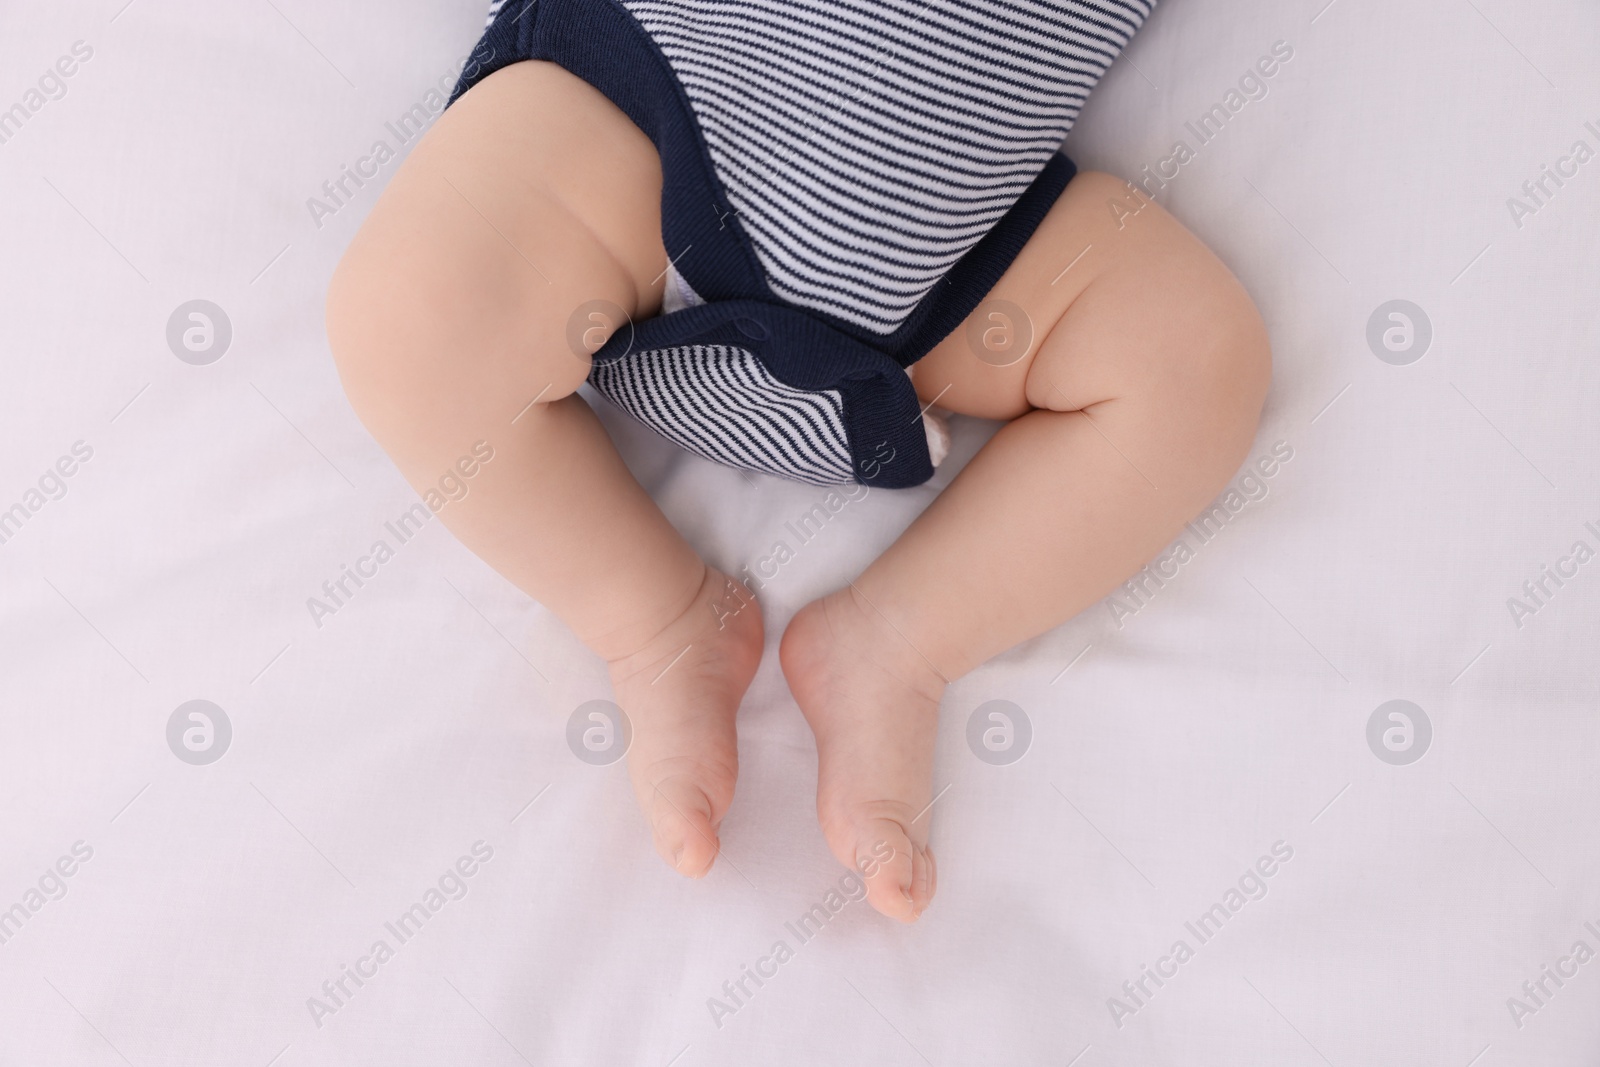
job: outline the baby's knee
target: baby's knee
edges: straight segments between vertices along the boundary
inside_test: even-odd
[[[1185,330],[1193,339],[1186,365],[1155,390],[1157,408],[1168,422],[1177,444],[1189,454],[1198,485],[1219,488],[1246,457],[1257,432],[1271,378],[1271,347],[1266,327],[1253,301],[1228,270],[1219,263],[1206,279],[1196,285],[1194,309],[1185,316]]]
[[[382,440],[391,422],[411,413],[406,410],[426,393],[429,366],[438,361],[439,334],[448,333],[448,324],[441,321],[435,329],[429,320],[442,316],[446,309],[442,301],[428,313],[439,297],[414,265],[380,247],[368,233],[360,233],[345,252],[330,281],[325,301],[325,324],[330,350],[351,406],[373,434]],[[471,322],[461,322],[458,328],[476,329]]]
[[[1146,338],[1159,390],[1181,405],[1203,404],[1231,423],[1254,431],[1273,374],[1269,331],[1253,299],[1231,270],[1196,236],[1157,205],[1151,204],[1148,230],[1128,244],[1129,258],[1118,265],[1125,293],[1137,294],[1138,315],[1146,325],[1134,329],[1150,331]]]
[[[1259,309],[1238,280],[1218,261],[1208,284],[1210,311],[1196,327],[1205,339],[1200,349],[1207,354],[1198,365],[1215,397],[1224,401],[1239,421],[1253,430],[1257,424],[1272,375],[1272,355],[1269,335]]]
[[[328,289],[325,312],[328,341],[350,404],[371,433],[387,446],[396,435],[417,433],[419,425],[510,418],[545,386],[545,400],[556,400],[573,392],[587,375],[587,361],[578,354],[558,351],[549,308],[529,307],[528,296],[506,280],[507,264],[466,254],[447,234],[436,240],[395,241],[382,230],[358,235],[336,269]]]
[[[1127,359],[1098,380],[1107,398],[1117,399],[1164,453],[1174,457],[1174,475],[1192,483],[1198,491],[1231,475],[1250,450],[1273,373],[1269,331],[1251,296],[1228,268],[1203,242],[1157,204],[1147,203],[1138,218],[1109,243],[1106,268],[1089,285],[1082,299],[1101,313],[1090,333],[1095,346],[1129,353]]]

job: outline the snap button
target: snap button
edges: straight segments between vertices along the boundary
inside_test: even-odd
[[[770,335],[768,328],[758,320],[746,317],[742,317],[734,319],[734,324],[738,330],[746,336],[756,340],[766,340]]]

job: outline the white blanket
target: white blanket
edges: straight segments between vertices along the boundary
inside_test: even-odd
[[[1082,167],[1169,177],[1157,198],[1216,249],[1258,300],[1273,334],[1276,376],[1248,478],[1130,591],[978,670],[949,689],[935,770],[939,897],[915,928],[829,895],[841,876],[814,822],[815,747],[776,667],[776,637],[795,608],[860,572],[993,430],[957,418],[954,455],[930,486],[855,501],[803,548],[785,530],[820,491],[711,466],[603,411],[633,468],[706,557],[735,571],[789,538],[797,553],[763,594],[771,646],[740,716],[742,775],[716,870],[700,884],[675,877],[652,852],[621,766],[581,763],[564,740],[574,708],[610,695],[602,667],[562,625],[458,545],[438,521],[390,529],[416,500],[343,399],[322,331],[322,295],[333,265],[395,166],[372,151],[416,140],[394,122],[450,80],[484,16],[472,2],[96,0],[8,7],[0,46],[0,352],[0,533],[0,1064],[1033,1064],[1124,1065],[1581,1063],[1600,1055],[1600,733],[1595,638],[1600,635],[1600,317],[1599,15],[1581,3],[1166,0],[1095,94],[1066,148]],[[986,763],[967,742],[969,718],[991,700],[1022,708],[1033,736],[1019,762]],[[335,600],[326,592],[381,539],[391,550]]]

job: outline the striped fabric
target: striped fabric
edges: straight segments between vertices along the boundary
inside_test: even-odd
[[[664,313],[611,337],[595,355],[590,381],[598,391],[680,446],[716,461],[817,484],[917,485],[932,477],[934,454],[907,370],[978,307],[1076,171],[1059,149],[1091,90],[1151,11],[1156,0],[494,0],[486,32],[451,101],[488,73],[522,59],[554,60],[600,89],[653,140],[663,165],[662,237],[672,263]]]
[[[832,314],[882,335],[898,327],[940,278],[1000,219],[1060,146],[1090,91],[1153,8],[1149,0],[621,0],[662,49],[687,95],[731,204],[754,244],[773,290],[792,304]]]
[[[647,351],[611,363],[595,363],[589,382],[611,401],[685,449],[729,466],[772,473],[807,483],[827,485],[852,482],[852,459],[843,424],[841,398],[836,391],[810,392],[777,382],[752,353],[734,346],[695,346]]]
[[[485,21],[485,28],[492,25],[499,13],[501,9],[505,6],[506,0],[491,0],[488,12]]]

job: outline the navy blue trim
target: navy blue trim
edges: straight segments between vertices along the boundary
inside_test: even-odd
[[[836,390],[842,395],[845,430],[852,450],[852,464],[857,482],[880,488],[902,488],[924,483],[934,473],[921,420],[921,406],[908,375],[891,357],[839,332],[806,311],[762,300],[735,299],[708,303],[634,324],[633,333],[615,332],[593,356],[596,365],[624,359],[631,353],[694,345],[722,345],[751,352],[780,383],[806,391]]]
[[[520,60],[541,59],[555,62],[602,91],[653,141],[660,155],[664,178],[661,210],[663,243],[678,270],[706,301],[747,298],[778,301],[768,285],[751,241],[731,213],[692,109],[665,56],[630,12],[613,0],[509,0],[485,34],[451,96],[450,103],[487,75]]]
[[[1071,159],[1059,151],[994,227],[947,272],[882,347],[904,367],[911,366],[956,330],[993,288],[1029,240],[1078,169]]]
[[[779,381],[804,390],[838,389],[844,401],[844,420],[858,482],[890,489],[920,484],[933,475],[917,398],[905,370],[958,328],[1010,266],[1077,169],[1065,155],[1056,153],[1010,210],[929,292],[894,332],[884,336],[828,313],[791,306],[771,291],[750,238],[731,210],[688,99],[655,41],[617,0],[508,0],[475,48],[446,106],[487,75],[516,62],[537,58],[555,62],[605,93],[652,140],[662,160],[662,242],[680,274],[708,304],[636,324],[631,344],[616,335],[595,355],[597,363],[622,358],[631,350],[646,351],[691,344],[724,344],[752,351]],[[772,335],[758,340],[735,328],[735,320],[760,322]]]

